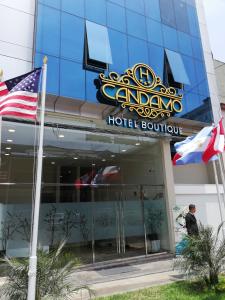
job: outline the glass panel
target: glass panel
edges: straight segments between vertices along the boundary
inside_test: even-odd
[[[95,86],[95,81],[98,77],[99,73],[92,71],[86,71],[86,99],[87,101],[96,103],[97,101],[97,95],[96,97],[97,92],[96,85]]]
[[[135,64],[140,62],[141,63],[149,64],[148,53],[147,42],[146,42],[142,40],[131,37],[128,37],[128,44],[129,62],[129,66],[133,66]]]
[[[60,0],[39,0],[39,2],[45,5],[47,5],[55,8],[60,9]]]
[[[36,40],[36,51],[45,53],[51,55],[59,56],[60,44],[60,12],[55,9],[46,6],[40,5],[39,4],[38,9],[37,29]]]
[[[184,64],[182,58],[179,53],[165,49],[167,57],[173,77],[174,81],[177,82],[189,85],[190,83]]]
[[[68,12],[68,13],[76,15],[80,17],[84,17],[84,0],[75,0],[77,1],[71,0],[62,0],[62,10]]]
[[[127,8],[132,10],[138,13],[143,14],[144,14],[144,1],[142,0],[125,0],[125,5]]]
[[[150,0],[144,0],[145,6],[145,10],[146,16],[151,18],[155,20],[160,22],[161,20],[160,13],[159,0],[154,0],[148,1]]]
[[[185,1],[177,0],[173,0],[175,12],[176,23],[177,27],[178,30],[181,31],[188,33],[189,33],[189,25],[187,12],[187,8],[185,3],[183,2]]]
[[[123,32],[126,32],[126,25],[125,10],[124,8],[118,5],[112,4],[114,3],[107,2],[107,25],[112,28]]]
[[[61,20],[61,57],[70,59],[75,60],[79,62],[83,62],[84,42],[84,22],[83,20],[79,18],[66,13],[62,13]]]
[[[125,0],[109,0],[109,1],[119,5],[124,6],[125,4]]]
[[[60,60],[60,96],[68,97],[73,98],[77,98],[82,100],[85,99],[85,72],[83,69],[81,64],[75,63],[71,61],[63,60],[64,59]]]
[[[162,30],[161,24],[152,20],[147,18],[146,20],[147,26],[148,41],[149,41],[153,43],[161,46],[163,45]]]
[[[178,32],[178,40],[179,48],[180,52],[187,55],[192,56],[192,51],[191,36],[182,32]]]
[[[89,58],[98,61],[111,64],[112,63],[112,59],[110,43],[109,42],[108,31],[106,27],[101,25],[96,24],[92,22],[86,21],[87,40],[88,46]]]
[[[185,93],[189,91],[193,92],[194,93],[198,93],[198,85],[196,84],[197,80],[195,68],[194,60],[188,56],[182,55],[183,62],[188,75],[189,81],[190,81],[190,85],[184,85],[184,91]]]
[[[106,25],[106,1],[104,0],[85,0],[85,4],[86,18],[91,21],[95,22],[99,24]]]
[[[128,10],[127,10],[126,14],[127,20],[127,28],[128,34],[136,37],[141,38],[146,40],[147,39],[146,26],[145,17],[143,16]]]
[[[112,53],[113,60],[113,64],[111,65],[110,66],[110,71],[115,71],[121,73],[123,73],[128,67],[128,57],[127,52],[128,54],[127,41],[127,37],[126,35],[116,31],[109,29],[109,36]]]
[[[172,49],[170,50],[178,51],[178,42],[177,31],[174,29],[165,25],[162,25],[163,33],[164,44],[165,48]]]
[[[161,47],[157,46],[153,44],[149,44],[149,49],[150,65],[153,69],[156,74],[163,80],[164,68],[164,49]]]
[[[173,0],[160,0],[160,4],[161,18],[163,23],[170,26],[175,27],[176,27],[175,15],[173,3]]]
[[[192,6],[188,5],[187,6],[187,11],[188,15],[189,23],[190,32],[193,36],[200,37],[200,33],[199,28],[198,19],[196,11],[196,8]]]
[[[48,94],[58,95],[59,93],[59,59],[55,57],[48,55],[48,72],[46,89]],[[42,66],[43,62],[43,59],[45,55],[46,54],[36,53],[35,58],[35,67],[39,67]]]
[[[201,40],[197,38],[193,37],[191,37],[192,44],[193,54],[194,57],[200,60],[203,60],[203,54]]]

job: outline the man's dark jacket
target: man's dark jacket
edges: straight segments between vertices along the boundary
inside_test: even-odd
[[[196,219],[194,215],[189,212],[188,212],[185,218],[187,231],[188,235],[198,235],[198,227]]]

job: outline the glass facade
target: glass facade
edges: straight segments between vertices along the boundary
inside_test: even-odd
[[[86,20],[102,25],[108,30],[109,42],[112,54],[112,64],[109,64],[109,71],[115,71],[121,74],[128,68],[137,63],[147,63],[163,80],[165,69],[165,48],[178,53],[183,61],[190,83],[184,84],[183,111],[176,116],[185,118],[207,122],[212,120],[209,92],[206,74],[196,9],[194,1],[180,0],[126,0],[122,1],[110,0],[82,0],[76,1],[60,0],[56,1],[44,0],[38,0],[38,8],[35,65],[40,66],[43,55],[48,55],[49,59],[47,88],[49,94],[57,95],[87,101],[98,104],[96,95],[97,91],[93,81],[98,78],[99,72],[84,69],[85,24]],[[198,108],[206,114],[195,113]]]
[[[67,238],[66,250],[80,257],[82,263],[88,263],[155,252],[169,250],[167,218],[165,202],[161,152],[158,140],[154,138],[130,136],[78,130],[53,126],[45,128],[43,169],[39,237],[38,245],[50,249],[55,246],[62,240]],[[11,256],[24,256],[28,255],[30,232],[34,170],[38,128],[33,125],[5,121],[2,130],[2,161],[0,183],[0,192],[1,238],[0,251]],[[154,239],[159,242],[158,246],[149,242]],[[14,129],[15,133],[8,133],[10,129]]]

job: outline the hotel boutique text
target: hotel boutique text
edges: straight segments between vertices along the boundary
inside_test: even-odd
[[[182,128],[180,127],[170,125],[161,123],[150,122],[141,120],[142,121],[131,119],[122,118],[120,117],[108,116],[106,120],[107,124],[109,125],[126,128],[136,129],[140,129],[144,131],[151,131],[163,133],[172,135],[176,135],[178,136],[182,134]]]

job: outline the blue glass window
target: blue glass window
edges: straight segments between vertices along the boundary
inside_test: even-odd
[[[187,34],[182,32],[178,32],[178,40],[179,48],[180,52],[187,55],[192,56],[192,51],[191,36]]]
[[[183,31],[184,32],[189,33],[189,25],[187,12],[187,8],[185,3],[183,2],[185,1],[177,0],[173,0],[174,4],[175,15],[176,21],[176,26],[179,31]]]
[[[127,52],[128,54],[127,41],[127,37],[125,34],[109,29],[109,36],[112,53],[113,63],[110,67],[110,70],[120,72],[118,73],[123,73],[128,67],[128,57]]]
[[[49,55],[59,56],[60,46],[60,11],[57,10],[46,6],[40,5],[38,7],[37,34],[36,35],[36,49],[38,52],[42,52]]]
[[[130,9],[138,13],[143,14],[144,14],[144,4],[143,0],[125,0],[125,6]]]
[[[163,34],[164,44],[165,48],[172,49],[170,50],[178,51],[178,44],[177,31],[174,29],[168,26],[164,25],[162,25]]]
[[[167,57],[173,77],[174,81],[180,83],[189,85],[190,83],[185,67],[181,56],[179,53],[165,49]]]
[[[47,92],[48,94],[59,95],[59,59],[55,57],[48,55],[48,63],[47,80],[46,89],[47,87]],[[43,62],[43,58],[45,55],[40,53],[36,53],[35,58],[35,67],[39,67],[42,66]]]
[[[62,96],[72,98],[81,99],[81,100],[85,99],[85,72],[82,67],[82,64],[75,63],[71,61],[63,60],[63,58],[60,62],[60,96]]]
[[[203,59],[203,55],[201,41],[199,38],[191,37],[192,44],[193,56],[198,59],[201,60]]]
[[[89,21],[86,21],[87,42],[88,45],[89,59],[105,63],[112,63],[112,58],[110,45],[109,40],[108,31],[106,27]]]
[[[129,65],[131,68],[134,64],[138,63],[142,63],[149,64],[148,53],[147,42],[144,41],[136,38],[130,37],[128,37],[128,45],[129,61]]]
[[[162,30],[161,23],[157,22],[147,18],[146,22],[147,24],[147,29],[148,41],[151,41],[149,42],[154,43],[161,46],[163,45]]]
[[[85,0],[85,2],[86,18],[89,20],[95,22],[99,24],[106,25],[106,1],[104,0]]]
[[[145,17],[136,13],[127,10],[127,14],[126,12],[127,18],[127,28],[128,34],[136,37],[141,38],[147,40],[146,27]]]
[[[84,38],[84,20],[80,18],[66,13],[62,13],[61,22],[61,55],[62,57],[67,58],[81,62],[83,61]]]
[[[193,36],[200,37],[199,27],[197,14],[196,11],[195,7],[193,7],[189,5],[187,5],[187,9],[188,15],[189,24],[190,32]]]
[[[97,88],[96,90],[95,80],[99,78],[98,77],[99,73],[94,72],[90,71],[86,71],[86,100],[90,102],[97,102],[96,98]]]
[[[197,80],[195,67],[194,60],[192,58],[185,55],[182,55],[184,65],[188,75],[188,77],[190,81],[190,85],[185,85],[184,88],[185,93],[189,91],[196,93],[198,93],[198,89]]]
[[[126,32],[126,23],[125,12],[125,8],[122,7],[109,2],[107,4],[107,25],[112,28],[123,32]]]
[[[77,1],[71,0],[62,0],[62,10],[67,12],[71,14],[78,15],[76,16],[84,17],[84,0],[75,0]]]
[[[210,96],[209,95],[207,79],[207,77],[204,62],[203,62],[196,60],[195,61],[196,78],[197,77],[196,83],[198,90],[199,94],[204,95],[206,97]]]
[[[125,0],[109,0],[109,1],[119,5],[124,6],[125,4]]]
[[[175,15],[173,3],[173,0],[160,0],[160,4],[161,18],[163,23],[170,26],[175,27],[176,27]]]
[[[201,105],[199,95],[194,93],[189,93],[186,95],[187,99],[187,105],[188,111],[189,113],[200,106]]]
[[[144,0],[145,2],[145,10],[146,16],[151,18],[155,20],[160,22],[161,20],[160,13],[159,0],[154,0],[148,1],[150,0]]]
[[[153,44],[149,44],[149,54],[150,66],[154,71],[157,75],[158,76],[163,80],[164,62],[164,49],[161,47],[157,46]]]
[[[60,9],[60,0],[39,0],[39,2],[45,5],[47,5],[55,8]]]

